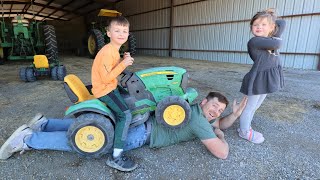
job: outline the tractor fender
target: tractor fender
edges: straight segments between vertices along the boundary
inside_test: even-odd
[[[97,99],[93,99],[91,100],[83,101],[83,102],[70,106],[65,112],[65,117],[68,117],[77,116],[80,114],[88,113],[92,112],[94,113],[101,114],[108,117],[115,123],[116,118],[109,108],[103,103]]]

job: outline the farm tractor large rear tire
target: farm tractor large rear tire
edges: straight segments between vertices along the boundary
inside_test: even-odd
[[[182,98],[178,96],[168,96],[159,102],[156,109],[155,114],[157,122],[165,126],[166,127],[175,129],[176,128],[180,128],[187,124],[188,123],[191,116],[191,110],[190,106],[188,102]]]
[[[46,51],[46,55],[48,59],[49,63],[50,64],[56,62],[58,59],[58,49],[57,44],[55,31],[54,26],[50,25],[45,25],[43,26],[44,30],[45,46]]]
[[[114,128],[111,122],[111,120],[102,115],[91,113],[87,113],[79,116],[75,122],[69,127],[67,134],[68,140],[70,145],[72,149],[82,156],[89,158],[98,158],[110,151],[113,145],[114,135]]]
[[[88,38],[88,50],[90,58],[94,59],[96,55],[101,48],[105,45],[104,36],[100,30],[96,29],[92,29],[89,33]]]
[[[126,43],[124,44],[123,45],[120,50],[120,54],[123,54],[125,52],[130,52],[130,54],[131,56],[135,54],[136,52],[136,39],[135,37],[131,32],[128,37],[128,39]]]

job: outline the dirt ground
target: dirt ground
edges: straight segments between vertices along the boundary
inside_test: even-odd
[[[139,168],[130,173],[124,173],[110,168],[105,165],[105,157],[96,160],[90,159],[83,159],[74,153],[55,151],[31,151],[21,155],[17,154],[5,161],[0,161],[0,179],[320,179],[320,142],[319,138],[320,126],[320,72],[286,69],[285,73],[286,87],[279,92],[269,95],[261,107],[256,113],[253,124],[254,129],[264,133],[266,140],[262,145],[255,145],[239,138],[236,131],[239,122],[235,123],[231,128],[225,131],[226,138],[230,146],[230,154],[227,160],[220,160],[213,157],[198,140],[191,141],[160,149],[150,149],[146,146],[132,151],[128,154],[139,164]],[[20,67],[28,66],[32,62],[9,62],[0,67],[0,145],[2,145],[15,129],[27,122],[38,112],[52,118],[63,118],[65,109],[72,104],[63,88],[63,82],[50,80],[46,77],[40,78],[36,82],[26,83],[19,80],[18,72]],[[239,99],[243,96],[239,91],[242,79],[246,72],[250,69],[250,65],[245,65],[213,62],[197,60],[158,57],[150,56],[136,56],[134,64],[128,70],[135,71],[152,67],[165,66],[177,66],[186,68],[190,75],[190,87],[196,88],[199,93],[196,103],[200,101],[209,91],[219,91],[226,95],[229,100]],[[68,74],[76,74],[86,84],[90,84],[90,73],[93,60],[85,57],[65,55],[60,59],[67,69]],[[229,114],[231,110],[229,106],[224,115]]]

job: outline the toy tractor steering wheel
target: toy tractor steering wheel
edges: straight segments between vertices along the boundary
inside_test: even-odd
[[[130,79],[133,74],[133,73],[127,70],[125,70],[120,74],[124,75],[121,77],[120,83],[123,88],[126,88],[126,82]]]

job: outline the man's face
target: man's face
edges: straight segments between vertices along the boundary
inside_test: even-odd
[[[200,103],[200,108],[201,106],[204,116],[208,119],[206,120],[210,121],[214,119],[218,118],[225,109],[226,108],[226,104],[222,103],[218,101],[218,97],[217,99],[216,97],[212,99],[208,101],[209,100],[205,99]]]

